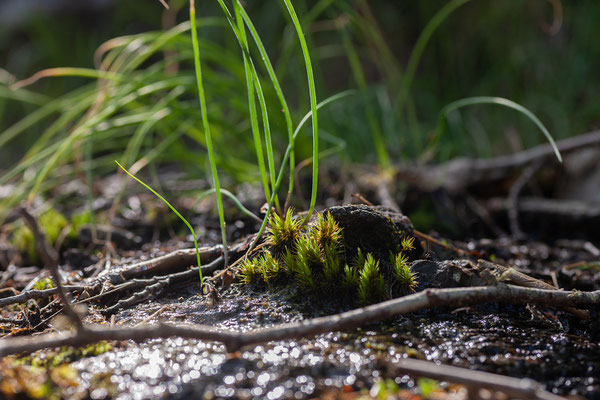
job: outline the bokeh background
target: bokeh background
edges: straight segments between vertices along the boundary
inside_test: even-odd
[[[502,96],[523,105],[538,116],[557,140],[589,131],[600,125],[600,48],[597,37],[600,3],[593,1],[532,0],[462,1],[439,24],[422,50],[406,100],[399,102],[409,61],[420,38],[450,2],[437,0],[409,1],[299,1],[294,2],[306,32],[315,70],[319,100],[348,89],[357,88],[357,93],[324,108],[320,116],[325,148],[331,147],[338,157],[353,162],[382,163],[372,132],[379,131],[392,162],[441,161],[458,156],[486,157],[517,151],[544,142],[543,136],[530,120],[511,110],[495,106],[473,106],[448,115],[448,127],[433,149],[431,139],[444,105],[469,96]],[[94,55],[98,46],[112,38],[167,30],[188,19],[188,2],[173,0],[169,12],[158,1],[120,0],[5,0],[0,3],[0,133],[12,128],[45,104],[68,96],[94,80],[80,77],[47,77],[25,88],[32,97],[26,102],[9,89],[10,85],[47,67],[94,67]],[[248,115],[241,56],[237,42],[223,19],[217,2],[200,1],[197,5],[198,17],[216,18],[214,25],[201,27],[200,34],[206,49],[207,88],[220,168],[235,180],[257,179]],[[297,40],[282,2],[247,2],[246,6],[273,61],[296,122],[310,109],[305,69]],[[199,125],[199,111],[194,82],[184,82],[186,93],[175,99],[173,122],[162,120],[146,138],[135,161],[175,129],[184,129],[181,140],[170,144],[152,161],[177,163],[189,173],[205,174],[203,141],[188,126]],[[8,140],[0,141],[0,167],[5,173],[15,166],[66,110],[61,110],[29,124]],[[193,69],[187,31],[165,50],[180,55],[175,67],[168,71],[162,50],[152,54],[136,68],[137,72],[162,67],[162,75],[137,75],[147,84],[171,75],[192,77]],[[116,130],[110,147],[99,137],[90,153],[94,158],[111,155],[94,167],[94,173],[107,173],[115,169],[110,160],[118,157],[141,120]],[[273,134],[279,158],[287,141],[282,117],[272,112]],[[84,114],[85,108],[55,133],[47,143],[53,143],[65,137]],[[299,161],[310,156],[310,130],[308,126],[298,141]],[[145,111],[168,91],[164,91],[136,104]],[[267,99],[275,111],[279,105],[267,86]],[[116,111],[111,117],[131,115],[131,107]],[[60,161],[68,164],[74,155],[69,150]],[[183,118],[189,123],[185,129],[175,123]],[[232,142],[237,147],[236,154],[231,154]]]

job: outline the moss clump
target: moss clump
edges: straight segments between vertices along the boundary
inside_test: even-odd
[[[287,248],[292,248],[300,233],[301,227],[301,219],[293,217],[293,211],[290,207],[287,211],[283,219],[278,214],[273,214],[270,220],[270,226],[267,232],[267,242],[276,254],[280,255],[284,253]]]
[[[375,260],[372,255],[368,253],[364,264],[359,274],[358,297],[358,304],[365,305],[371,303],[376,299],[380,299],[384,298],[384,283],[383,276],[380,274],[379,261]]]
[[[353,257],[347,255],[353,249],[347,249],[344,242],[344,233],[329,212],[325,216],[318,214],[311,227],[302,229],[298,218],[294,218],[289,210],[283,219],[276,215],[271,217],[267,240],[268,247],[255,257],[243,261],[238,270],[238,276],[242,284],[265,284],[269,286],[276,284],[294,284],[303,292],[318,298],[330,298],[347,300],[355,305],[366,305],[398,295],[413,292],[417,284],[416,276],[410,269],[406,253],[413,249],[414,238],[410,237],[402,237],[400,252],[391,253],[390,261],[378,259],[371,253],[364,254],[359,247]]]
[[[53,368],[76,361],[83,358],[91,357],[100,355],[112,349],[111,345],[105,341],[100,341],[100,342],[86,346],[77,348],[68,346],[64,346],[54,350],[48,350],[40,351],[30,356],[20,358],[14,361],[14,365],[28,365],[33,367],[46,368]]]
[[[64,215],[52,208],[50,208],[38,217],[38,223],[47,240],[51,245],[55,245],[63,230],[69,226],[69,223],[67,219]],[[12,243],[19,251],[25,253],[32,262],[38,262],[38,256],[35,247],[35,241],[32,233],[29,228],[19,221],[13,234]]]

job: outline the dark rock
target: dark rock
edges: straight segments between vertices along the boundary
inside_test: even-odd
[[[417,260],[411,264],[412,271],[417,273],[418,284],[417,291],[423,290],[427,288],[437,288],[464,287],[485,285],[484,280],[480,277],[476,266],[467,260],[449,260],[443,261]]]
[[[404,215],[389,208],[377,206],[373,207],[362,205],[347,205],[343,206],[336,206],[328,208],[326,212],[330,213],[343,230],[345,245],[350,254],[356,254],[358,247],[365,253],[371,253],[378,259],[387,259],[390,252],[399,252],[403,237],[413,237],[414,228],[409,218]]]

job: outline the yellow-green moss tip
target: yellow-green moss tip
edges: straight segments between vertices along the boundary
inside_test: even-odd
[[[394,275],[401,287],[403,292],[408,293],[414,293],[418,283],[417,278],[417,274],[413,272],[408,264],[408,258],[404,253],[399,253],[391,259],[394,271]]]
[[[380,275],[379,266],[379,261],[375,260],[372,255],[368,253],[363,267],[359,275],[358,298],[358,302],[364,305],[372,303],[383,298],[385,290],[384,289],[384,285],[383,276]]]
[[[310,235],[315,237],[322,248],[328,247],[332,249],[337,249],[342,244],[342,236],[341,229],[330,213],[327,213],[327,217],[323,217],[321,213],[317,215],[317,221],[315,225],[311,230]]]
[[[401,245],[402,251],[409,251],[414,249],[414,237],[412,237],[404,236],[401,241]]]
[[[301,227],[301,219],[293,217],[293,211],[290,207],[287,211],[283,219],[275,213],[270,218],[270,226],[267,232],[267,243],[272,247],[276,254],[283,254],[286,249],[293,250],[294,243],[299,238]]]

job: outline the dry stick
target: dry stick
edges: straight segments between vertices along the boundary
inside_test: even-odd
[[[136,288],[157,282],[153,279],[143,280],[136,280],[135,277],[141,275],[165,273],[181,266],[190,265],[196,263],[196,248],[177,250],[160,257],[130,265],[119,272],[110,277],[113,284],[125,283],[110,291],[99,295],[88,298],[77,303],[88,302],[94,300],[106,295],[129,289]],[[58,288],[52,288],[43,290],[32,290],[13,296],[0,299],[0,307],[12,304],[20,303],[24,303],[31,299],[40,299],[49,297],[58,294]],[[222,245],[199,248],[202,263],[209,263],[214,261],[217,256],[222,255]],[[81,292],[91,287],[74,285],[67,286],[63,285],[63,290]],[[207,268],[203,267],[203,273],[210,273],[214,272],[214,267]],[[195,270],[197,274],[197,267]]]
[[[499,278],[503,280],[509,280],[511,283],[519,286],[547,290],[556,290],[559,288],[520,272],[511,267],[508,267],[488,261],[483,259],[479,259],[477,265],[478,269],[481,271],[486,270],[495,273],[495,279]],[[588,310],[581,310],[570,307],[566,307],[565,310],[571,313],[581,320],[589,320],[590,316]]]
[[[12,354],[27,353],[43,349],[64,346],[81,346],[104,340],[132,340],[138,342],[157,338],[178,337],[222,342],[231,353],[244,346],[274,341],[299,338],[336,331],[346,330],[388,319],[395,316],[433,307],[459,307],[486,302],[503,302],[521,304],[535,304],[556,307],[576,307],[600,305],[600,290],[592,292],[545,290],[499,284],[495,286],[484,286],[467,288],[429,289],[418,293],[335,315],[311,319],[248,332],[237,332],[221,330],[206,325],[180,326],[161,324],[144,327],[128,327],[120,328],[88,327],[84,333],[72,332],[61,334],[38,335],[35,339],[19,338],[0,340],[0,358]]]
[[[62,286],[60,274],[58,268],[58,254],[53,248],[49,246],[44,235],[41,231],[35,219],[25,208],[21,208],[20,212],[24,221],[28,226],[32,232],[35,242],[35,247],[38,254],[41,258],[46,268],[50,269],[57,291],[58,296],[63,304],[65,312],[68,317],[75,326],[78,331],[85,330],[82,320],[73,308],[67,295],[63,287]]]
[[[402,359],[392,364],[391,368],[393,372],[399,375],[405,373],[414,376],[421,376],[439,380],[453,382],[477,389],[483,388],[495,390],[517,398],[522,398],[546,400],[558,400],[563,398],[547,391],[537,382],[533,380],[525,378],[514,378],[486,372],[479,371],[447,365],[439,365],[433,362],[411,359]]]
[[[25,303],[31,299],[40,299],[47,298],[54,295],[58,293],[57,287],[49,289],[41,290],[32,290],[18,294],[18,295],[8,297],[0,299],[0,307],[12,304]],[[63,286],[63,289],[67,291],[82,291],[87,288],[84,286]]]
[[[402,178],[425,191],[432,191],[443,188],[452,193],[462,193],[469,185],[479,182],[502,178],[515,169],[523,167],[539,159],[545,159],[553,156],[554,152],[550,144],[544,144],[515,154],[488,159],[473,159],[463,158],[455,159],[443,164],[429,167],[399,166],[397,176]],[[560,152],[564,154],[578,149],[596,145],[600,145],[600,130],[598,130],[556,142],[556,145]]]
[[[367,206],[369,206],[373,207],[374,205],[373,203],[368,200],[363,196],[359,193],[352,193],[351,195],[352,197],[357,199]]]
[[[140,287],[144,287],[144,290],[135,293],[128,298],[119,301],[114,305],[100,311],[103,313],[109,315],[123,308],[131,306],[140,302],[154,293],[176,283],[186,282],[191,283],[197,283],[198,267],[195,267],[188,270],[163,276],[156,277],[148,279],[135,279],[135,285],[124,287],[124,289]],[[221,256],[209,264],[202,266],[202,272],[203,276],[209,276],[219,269],[223,267],[225,259]],[[110,291],[94,297],[93,299],[101,297],[110,293],[114,293],[116,291]]]
[[[427,234],[421,232],[415,229],[413,232],[415,236],[416,236],[428,242],[441,246],[446,249],[454,252],[457,254],[465,256],[476,256],[480,255],[477,252],[464,250],[459,248],[443,242]]]
[[[509,205],[508,214],[511,232],[515,238],[520,239],[524,238],[525,236],[524,232],[520,229],[520,225],[518,219],[518,199],[519,195],[525,186],[531,179],[536,172],[540,169],[543,163],[543,159],[538,159],[526,168],[512,186],[509,191],[508,197]]]
[[[111,282],[114,284],[120,284],[143,274],[145,275],[150,274],[168,273],[175,269],[195,264],[197,261],[195,248],[184,249],[176,250],[168,254],[144,261],[133,264],[111,275]],[[213,261],[224,253],[222,245],[215,245],[217,246],[199,248],[201,263],[208,263]]]

